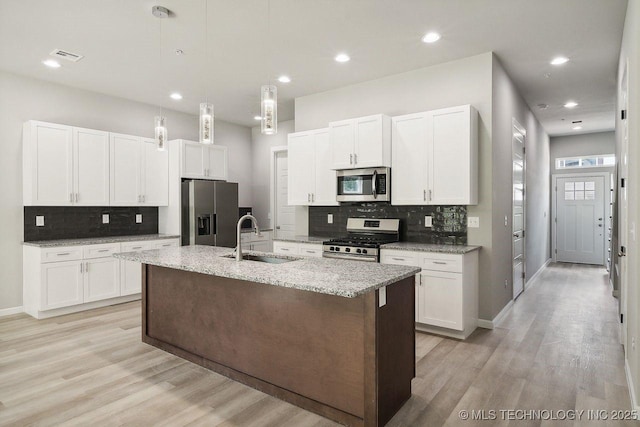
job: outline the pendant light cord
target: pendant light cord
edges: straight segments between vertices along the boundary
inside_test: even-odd
[[[163,68],[162,35],[162,18],[160,18],[159,21],[160,46],[159,50],[160,64],[160,81],[161,93],[162,93],[164,89],[163,80]],[[162,117],[163,110],[162,105],[162,98],[161,96],[160,105],[160,117]]]
[[[209,68],[209,61],[208,38],[208,0],[205,0],[205,53],[204,51],[205,57],[205,74],[204,72],[205,78],[205,101],[208,105],[208,92],[209,92],[206,78],[207,72]]]

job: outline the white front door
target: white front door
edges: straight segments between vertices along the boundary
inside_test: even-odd
[[[575,176],[573,177],[558,177],[556,189],[556,261],[563,262],[604,265],[604,245],[605,215],[604,176]]]
[[[274,237],[279,238],[289,238],[295,236],[295,207],[288,204],[288,155],[287,151],[278,151],[275,156],[275,173],[274,192],[275,200]]]
[[[525,131],[518,125],[514,122],[512,137],[512,159],[513,169],[512,184],[513,188],[512,199],[512,247],[513,295],[514,300],[524,291],[525,273],[525,168]]]

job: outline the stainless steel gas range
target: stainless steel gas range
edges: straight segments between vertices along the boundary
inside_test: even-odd
[[[323,257],[332,258],[356,260],[372,262],[379,262],[379,254],[381,245],[398,241],[399,239],[399,219],[352,218],[347,219],[347,235],[341,238],[333,239],[323,242]]]

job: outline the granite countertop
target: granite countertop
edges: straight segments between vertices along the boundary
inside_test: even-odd
[[[278,264],[249,261],[236,262],[233,258],[224,258],[234,252],[229,248],[202,246],[185,246],[164,249],[113,254],[117,258],[158,266],[229,278],[297,289],[325,294],[352,298],[417,274],[422,270],[416,267],[389,265],[356,261],[321,258],[299,258],[259,252],[245,252],[278,258],[293,259],[294,261]]]
[[[137,241],[158,240],[180,238],[180,235],[156,234],[152,234],[148,235],[119,236],[107,237],[86,238],[78,239],[66,239],[56,240],[23,242],[23,245],[26,245],[40,247],[56,247],[73,246],[98,244],[115,243]]]
[[[380,249],[388,249],[412,251],[444,253],[453,254],[464,254],[481,248],[481,246],[465,245],[430,244],[426,243],[406,242],[396,242],[382,245]]]
[[[321,243],[330,239],[330,238],[325,237],[309,236],[297,235],[292,237],[278,238],[272,239],[275,241],[289,242],[300,243]]]

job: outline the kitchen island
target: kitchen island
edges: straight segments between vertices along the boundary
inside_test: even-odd
[[[361,426],[381,426],[387,423],[411,395],[411,380],[415,376],[414,277],[421,269],[414,267],[312,258],[290,258],[268,254],[271,262],[245,261],[237,262],[231,257],[232,249],[201,246],[182,247],[113,255],[119,258],[142,263],[142,341],[286,401],[346,425]]]

